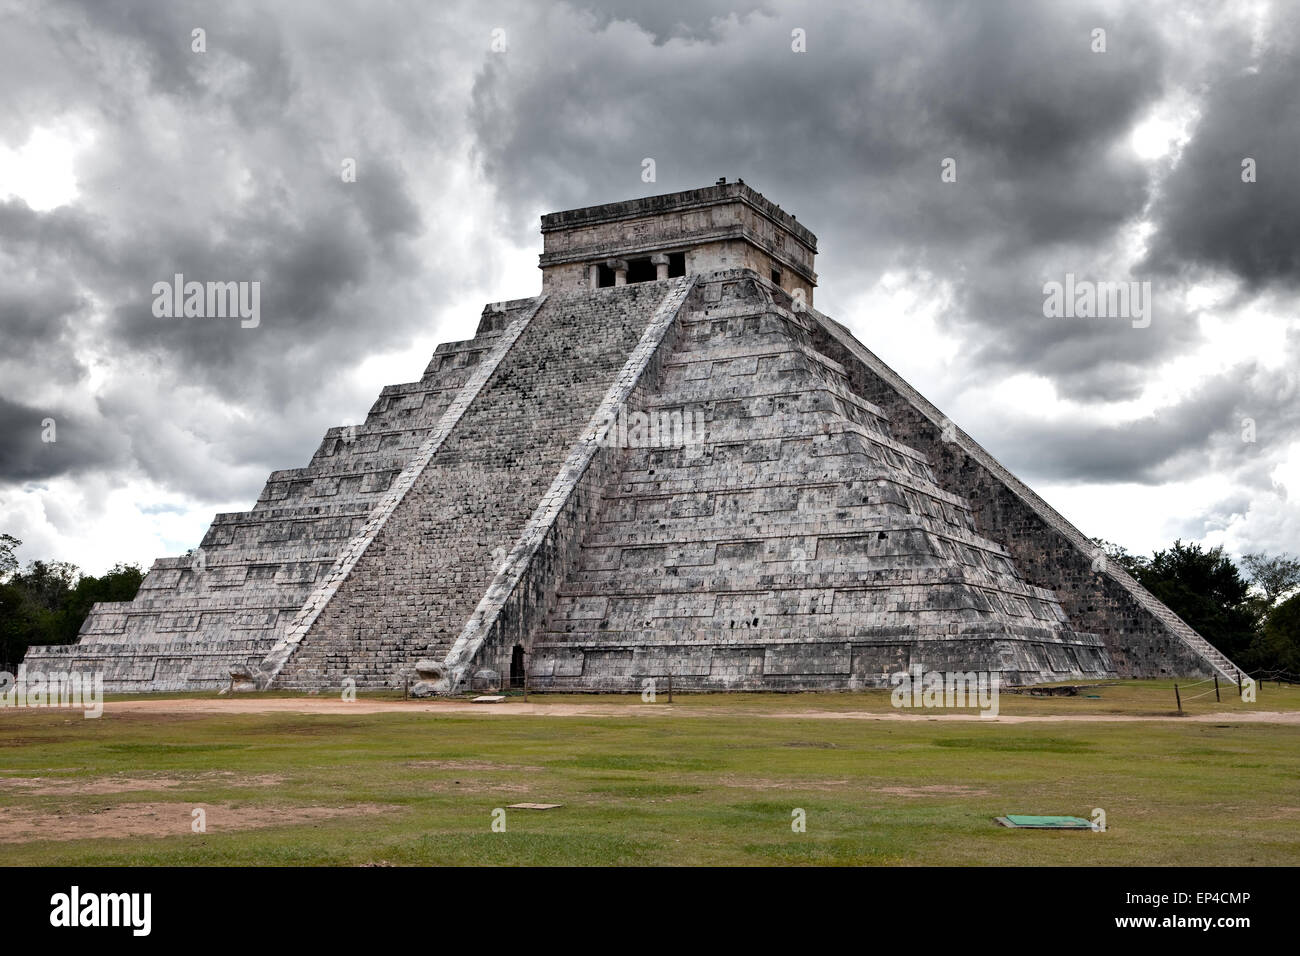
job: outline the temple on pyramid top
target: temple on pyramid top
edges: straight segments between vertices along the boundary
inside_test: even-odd
[[[328,427],[311,459],[272,472],[249,510],[219,514],[190,553],[157,558],[133,601],[95,604],[75,644],[29,649],[28,667],[101,673],[111,691],[406,688],[418,696],[524,686],[535,691],[642,691],[651,680],[690,690],[848,690],[888,686],[901,673],[993,674],[1006,685],[1132,677],[1240,676],[1235,666],[837,321],[813,309],[815,235],[743,182],[544,215],[541,292],[538,296],[487,304],[472,339],[440,344],[418,378],[383,388],[361,424]]]
[[[595,288],[658,280],[731,269],[749,269],[793,296],[801,289],[802,300],[811,306],[816,280],[814,261],[817,250],[817,237],[791,215],[742,182],[728,183],[722,178],[714,186],[558,212],[542,216],[543,252],[540,257],[544,290],[586,287]]]

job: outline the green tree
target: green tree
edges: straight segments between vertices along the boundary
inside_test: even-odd
[[[25,570],[12,573],[6,583],[4,596],[0,601],[0,633],[3,639],[3,656],[7,662],[16,662],[22,658],[28,646],[58,643],[66,627],[62,620],[67,598],[78,576],[77,567],[65,562],[48,562],[37,560],[30,563]]]
[[[1134,574],[1142,584],[1188,624],[1230,658],[1246,668],[1260,666],[1263,662],[1256,660],[1254,645],[1262,611],[1250,593],[1250,586],[1221,546],[1205,550],[1198,544],[1183,544],[1179,539],[1170,549],[1155,552],[1150,560]]]
[[[100,601],[130,601],[135,595],[145,574],[138,566],[118,564],[101,576],[82,575],[71,563],[36,560],[19,572],[10,565],[6,576],[0,580],[0,663],[14,664],[21,660],[29,646],[74,643],[93,604]],[[3,557],[21,542],[4,534],[0,539],[0,565],[4,565]]]
[[[53,612],[59,609],[80,576],[79,568],[69,562],[50,562],[36,560],[31,562],[25,570],[12,574],[10,582],[23,588],[40,607]]]
[[[58,613],[55,643],[71,643],[75,641],[86,618],[95,603],[129,601],[134,598],[145,575],[139,565],[118,563],[102,576],[82,576],[66,595]]]
[[[1275,606],[1269,613],[1260,635],[1258,653],[1262,660],[1261,666],[1265,672],[1285,671],[1292,679],[1300,678],[1300,593]]]
[[[33,605],[24,589],[11,583],[0,583],[0,664],[9,665],[15,664],[22,659],[33,635],[39,633],[41,623],[38,619],[37,608]]]
[[[0,534],[0,581],[18,568],[19,563],[14,553],[23,542],[8,534]]]
[[[1289,554],[1269,555],[1262,553],[1250,553],[1243,556],[1242,565],[1253,582],[1263,593],[1269,608],[1275,606],[1278,601],[1300,586],[1300,560]]]

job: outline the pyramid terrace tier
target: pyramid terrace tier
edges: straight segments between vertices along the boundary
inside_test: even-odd
[[[894,686],[897,675],[918,667],[924,672],[997,676],[1000,685],[1011,686],[1051,680],[1092,680],[1110,671],[1105,649],[1094,635],[1050,634],[1028,627],[965,631],[959,637],[904,628],[860,629],[852,635],[806,637],[795,628],[773,632],[694,629],[689,635],[678,629],[606,634],[589,641],[570,640],[559,644],[540,639],[534,646],[528,672],[528,685],[531,692],[643,692],[652,685],[660,695],[670,686],[680,691],[798,691],[853,690]]]

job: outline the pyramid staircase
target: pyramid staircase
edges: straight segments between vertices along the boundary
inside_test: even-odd
[[[333,686],[350,677],[360,686],[402,686],[417,658],[444,658],[545,493],[573,443],[579,438],[607,385],[638,340],[664,296],[685,286],[685,279],[550,296],[521,324],[516,341],[457,421],[443,423],[448,435],[382,527],[376,530],[356,564],[348,570],[312,624],[304,642],[275,675],[275,686],[290,688]]]

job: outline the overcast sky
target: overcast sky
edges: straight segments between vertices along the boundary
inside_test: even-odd
[[[1298,3],[715,3],[698,0],[605,3],[27,2],[0,0],[0,527],[26,542],[19,557],[69,560],[92,572],[195,547],[215,512],[249,509],[270,470],[304,465],[329,425],[361,421],[382,385],[418,379],[436,343],[472,336],[483,302],[538,294],[541,213],[742,178],[819,235],[817,307],[836,318],[1087,533],[1145,552],[1181,537],[1244,551],[1300,550],[1300,11]],[[261,282],[260,323],[153,315],[155,282],[186,279]],[[1151,319],[1044,317],[1044,284],[1070,274],[1087,281],[1151,283]],[[657,181],[642,182],[642,159],[654,158]],[[956,182],[941,181],[944,159],[955,159]],[[1256,182],[1243,182],[1243,159],[1255,160]]]

